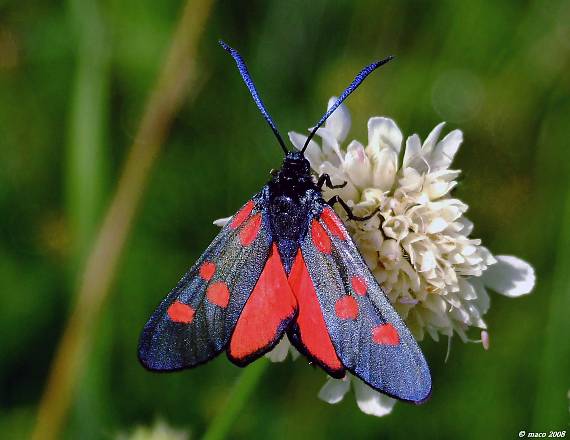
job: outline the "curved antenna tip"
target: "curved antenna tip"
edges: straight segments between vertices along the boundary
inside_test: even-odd
[[[396,57],[393,55],[391,55],[381,60],[373,64],[377,67],[378,67],[387,63],[395,59]]]
[[[300,152],[304,153],[309,144],[309,143],[319,128],[324,124],[327,119],[340,105],[364,80],[367,76],[379,67],[394,59],[393,54],[384,59],[373,63],[363,68],[356,76],[352,82],[337,99],[313,128],[306,140]]]

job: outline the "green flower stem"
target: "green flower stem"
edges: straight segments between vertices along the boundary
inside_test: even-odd
[[[257,361],[243,370],[236,383],[228,399],[226,406],[220,410],[209,426],[202,440],[220,440],[226,438],[227,434],[236,418],[247,401],[255,389],[270,362],[266,358],[262,358]]]
[[[570,307],[570,275],[568,269],[570,265],[570,204],[570,191],[566,191],[565,207],[560,225],[561,228],[551,287],[548,317],[545,324],[545,342],[540,364],[534,418],[534,430],[539,431],[551,430],[556,431],[567,429],[569,421],[569,399],[570,382],[568,375],[570,368],[570,344],[568,340],[570,329],[568,314]]]

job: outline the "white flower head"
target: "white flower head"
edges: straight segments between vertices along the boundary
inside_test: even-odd
[[[115,437],[119,440],[188,440],[190,437],[190,432],[183,430],[178,430],[172,427],[162,420],[158,418],[152,426],[136,426],[130,433],[120,433]]]
[[[324,199],[339,195],[352,207],[355,215],[364,216],[379,208],[379,214],[368,221],[350,220],[342,209],[338,210],[369,267],[398,311],[404,318],[418,341],[427,333],[436,341],[442,335],[451,336],[455,333],[466,341],[469,327],[487,328],[482,316],[487,312],[489,301],[487,287],[512,298],[529,293],[534,285],[534,271],[528,263],[511,256],[494,256],[481,243],[480,239],[470,237],[474,225],[464,216],[469,206],[450,194],[461,171],[449,168],[463,140],[462,132],[455,129],[440,139],[444,123],[437,125],[423,143],[416,133],[406,139],[395,122],[387,117],[371,117],[368,122],[368,142],[366,146],[353,139],[344,149],[341,144],[349,131],[351,122],[348,110],[342,104],[337,115],[315,133],[322,139],[322,147],[315,140],[311,145],[311,166],[317,174],[328,173],[335,184],[348,182],[343,189],[324,188]],[[290,133],[290,139],[296,148],[301,149],[307,137],[297,133]],[[343,137],[334,137],[337,132]]]
[[[514,256],[495,256],[476,238],[471,237],[473,224],[464,216],[469,206],[450,194],[461,171],[449,168],[464,138],[461,130],[453,130],[440,139],[444,123],[437,125],[423,142],[416,133],[406,139],[395,122],[387,117],[371,117],[368,122],[368,141],[365,145],[355,139],[343,145],[351,126],[350,114],[342,104],[324,127],[315,132],[322,142],[310,141],[310,164],[317,174],[328,173],[334,184],[347,183],[343,189],[324,189],[324,199],[340,194],[357,216],[365,216],[379,209],[379,214],[366,221],[350,220],[342,209],[338,210],[366,262],[390,300],[419,341],[427,334],[437,342],[441,334],[451,338],[455,333],[464,341],[469,341],[467,333],[472,326],[478,328],[484,348],[489,347],[489,335],[483,318],[489,307],[488,288],[506,296],[515,297],[530,293],[535,283],[534,270],[528,263]],[[380,415],[390,413],[394,400],[377,393],[355,378],[342,381],[330,379],[318,395],[332,404],[340,401],[352,381],[359,406],[366,413]],[[290,141],[300,150],[308,137],[297,133],[289,133]],[[362,387],[368,388],[367,394],[363,393]],[[335,101],[332,97],[329,106]]]

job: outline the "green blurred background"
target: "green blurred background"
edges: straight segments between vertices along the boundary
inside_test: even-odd
[[[421,407],[399,403],[391,416],[379,419],[360,413],[351,394],[334,407],[316,399],[325,375],[302,360],[271,365],[231,429],[231,438],[518,438],[518,431],[568,430],[570,374],[569,280],[570,250],[569,140],[570,130],[570,4],[565,1],[323,1],[215,2],[200,40],[191,95],[178,112],[151,175],[108,300],[94,330],[95,336],[61,438],[109,439],[160,419],[198,439],[225,403],[240,371],[223,356],[200,369],[173,374],[154,375],[141,368],[136,357],[137,336],[153,309],[217,233],[211,220],[229,215],[266,182],[269,170],[280,165],[281,150],[251,101],[229,56],[216,45],[221,37],[241,51],[281,132],[305,130],[320,117],[331,94],[338,94],[364,64],[393,53],[398,59],[371,77],[347,103],[354,119],[350,137],[366,141],[366,120],[373,115],[393,116],[407,136],[416,132],[423,138],[441,119],[464,131],[465,141],[454,164],[465,173],[456,195],[469,204],[476,235],[496,254],[515,254],[535,265],[539,283],[531,296],[514,300],[494,295],[488,316],[492,349],[454,340],[449,361],[445,363],[446,341],[422,343],[434,374],[434,397]],[[184,3],[175,0],[33,1],[0,0],[0,339],[0,438],[24,438],[32,431],[49,367],[75,299],[78,275],[113,191]]]

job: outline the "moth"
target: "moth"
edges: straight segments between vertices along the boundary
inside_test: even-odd
[[[328,118],[371,72],[389,61],[391,57],[365,67],[313,128],[301,151],[289,151],[259,95],[242,58],[237,51],[220,41],[221,46],[232,56],[254,101],[274,133],[285,155],[281,168],[273,173],[269,182],[240,209],[225,226],[202,255],[157,308],[143,329],[138,352],[141,363],[149,370],[168,371],[197,367],[225,351],[230,361],[239,366],[245,366],[269,351],[286,335],[296,349],[334,378],[343,378],[349,371],[376,390],[398,399],[421,404],[431,394],[431,377],[425,358],[409,330],[391,305],[362,258],[333,206],[338,203],[351,219],[361,221],[372,217],[377,211],[366,217],[356,217],[346,202],[337,196],[325,202],[322,187],[336,188],[344,186],[346,182],[334,185],[326,173],[314,180],[304,153],[311,139]]]

